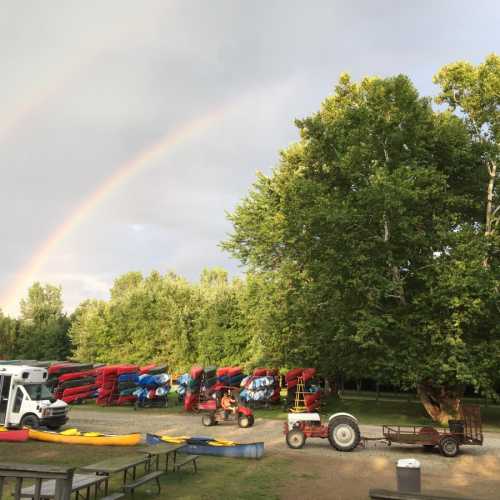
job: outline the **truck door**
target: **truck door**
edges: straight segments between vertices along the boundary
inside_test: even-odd
[[[4,425],[6,416],[7,409],[9,398],[11,379],[11,375],[0,375],[0,425]]]

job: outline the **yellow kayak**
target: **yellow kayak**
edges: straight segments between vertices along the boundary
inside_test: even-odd
[[[93,432],[85,433],[81,433],[75,429],[71,429],[60,433],[33,429],[29,429],[29,438],[35,440],[54,443],[77,444],[103,446],[131,446],[139,444],[141,440],[141,433],[136,433],[121,435],[116,435],[102,434]]]

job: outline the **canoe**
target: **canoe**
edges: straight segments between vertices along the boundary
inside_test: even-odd
[[[85,433],[78,435],[71,435],[48,431],[44,431],[33,429],[29,429],[29,438],[35,440],[54,443],[77,444],[103,446],[131,446],[139,444],[141,440],[141,433],[136,433],[121,435],[113,435],[94,433]]]
[[[27,429],[8,429],[0,425],[0,442],[22,442],[27,441],[29,437]]]
[[[148,433],[146,436],[146,443],[152,445],[167,442],[175,444],[180,444],[187,443],[177,451],[189,454],[219,456],[233,458],[245,458],[260,459],[264,453],[264,442],[250,443],[237,443],[229,441],[218,440],[208,437],[191,437],[181,436],[177,437],[163,436]]]

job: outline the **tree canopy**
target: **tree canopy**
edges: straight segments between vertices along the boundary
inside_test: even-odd
[[[364,373],[376,379],[389,380],[404,387],[418,387],[432,412],[448,414],[456,399],[464,383],[486,391],[492,389],[491,382],[500,358],[498,302],[498,253],[484,237],[484,197],[489,177],[479,168],[484,160],[484,149],[480,149],[464,114],[454,115],[453,110],[434,111],[428,98],[421,98],[408,78],[402,75],[390,78],[366,78],[357,84],[343,74],[333,94],[326,99],[317,113],[297,122],[301,140],[282,151],[280,163],[269,177],[260,174],[251,191],[230,216],[234,232],[222,246],[258,274],[280,284],[286,309],[285,329],[278,333],[296,363],[315,361],[328,372]],[[490,270],[483,266],[485,255],[490,255]]]

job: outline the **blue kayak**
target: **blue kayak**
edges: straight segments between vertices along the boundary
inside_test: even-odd
[[[209,444],[212,441],[216,441],[214,438],[203,436],[192,437],[187,439],[185,444],[179,451],[187,454],[208,455],[235,458],[247,458],[260,459],[264,453],[264,443],[262,442],[241,444],[237,443],[231,445],[217,446]],[[146,436],[146,442],[151,445],[164,443],[161,436],[147,433]]]

